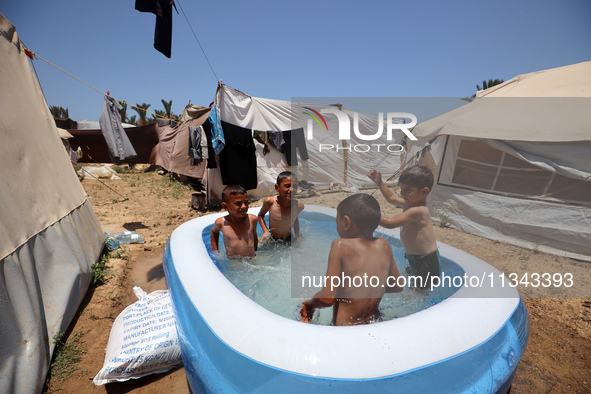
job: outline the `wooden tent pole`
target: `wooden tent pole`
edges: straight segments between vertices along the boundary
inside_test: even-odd
[[[347,141],[342,139],[344,151],[344,183],[347,184],[348,163],[348,158]]]

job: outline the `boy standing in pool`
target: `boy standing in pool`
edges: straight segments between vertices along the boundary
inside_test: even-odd
[[[307,323],[312,317],[314,310],[318,308],[333,306],[333,325],[348,325],[367,324],[380,321],[379,304],[385,292],[399,292],[404,289],[397,284],[399,272],[394,259],[391,247],[384,238],[372,236],[380,221],[381,215],[379,204],[375,198],[366,194],[356,194],[346,198],[338,205],[336,223],[340,238],[333,241],[329,255],[324,287],[311,299],[305,301],[300,312],[302,321]]]
[[[260,239],[261,244],[268,239],[277,240],[287,242],[291,241],[293,227],[293,233],[296,238],[300,236],[298,215],[304,208],[304,204],[294,198],[299,184],[296,175],[289,171],[284,171],[278,175],[275,188],[279,195],[266,197],[258,215],[258,220],[264,232]],[[265,220],[265,214],[269,212],[269,226],[267,227]]]
[[[225,187],[222,193],[222,207],[228,211],[228,215],[217,219],[211,231],[211,247],[214,252],[218,252],[219,248],[219,233],[222,232],[224,245],[226,249],[226,255],[229,257],[254,257],[258,246],[257,230],[257,216],[247,213],[249,205],[248,198],[246,191],[242,186],[231,186]]]
[[[436,240],[432,222],[426,200],[434,183],[432,171],[424,166],[414,166],[403,170],[399,178],[400,197],[394,194],[382,180],[380,172],[374,169],[367,176],[378,186],[380,191],[388,202],[403,208],[403,212],[391,218],[382,217],[379,224],[386,228],[392,228],[401,227],[400,237],[405,251],[405,256],[409,263],[407,274],[416,279],[410,286],[416,290],[426,291],[430,288],[431,278],[440,275],[440,263]]]

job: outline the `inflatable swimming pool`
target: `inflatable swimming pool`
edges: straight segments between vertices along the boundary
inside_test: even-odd
[[[184,363],[189,383],[194,393],[288,393],[315,392],[356,393],[361,391],[394,392],[505,393],[509,389],[517,364],[525,350],[529,329],[529,320],[525,306],[516,290],[506,284],[502,289],[495,289],[495,297],[477,298],[468,286],[462,286],[450,297],[425,310],[397,319],[369,325],[340,327],[306,324],[277,315],[258,305],[230,283],[211,260],[202,236],[203,231],[225,212],[194,219],[180,226],[172,233],[164,254],[164,266],[167,284],[172,296]],[[489,285],[487,278],[499,277],[499,271],[475,257],[440,243],[439,248],[442,258],[461,267],[467,278],[483,278],[480,291],[485,291]],[[305,218],[336,216],[336,209],[306,205]],[[378,228],[380,232],[397,237],[398,231]],[[248,212],[256,214],[259,208],[252,208]]]

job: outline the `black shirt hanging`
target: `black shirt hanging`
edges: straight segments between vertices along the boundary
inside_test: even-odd
[[[172,7],[174,4],[174,0],[136,0],[135,9],[141,12],[148,12],[156,14],[156,20],[154,40],[154,48],[169,58],[171,57],[172,27]]]
[[[247,129],[222,121],[221,123],[224,134],[225,146],[219,155],[222,180],[224,185],[241,185],[247,190],[256,189],[257,185],[257,172],[256,149],[253,139],[251,130]]]

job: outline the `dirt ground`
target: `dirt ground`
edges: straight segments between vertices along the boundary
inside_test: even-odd
[[[145,234],[146,244],[125,245],[117,258],[111,258],[108,264],[110,269],[104,284],[90,289],[66,335],[70,338],[81,332],[85,354],[76,371],[63,382],[50,381],[47,391],[69,393],[168,393],[190,393],[183,367],[169,373],[153,375],[128,382],[95,386],[91,380],[102,367],[106,346],[113,321],[124,308],[137,300],[132,290],[135,285],[147,292],[166,288],[162,263],[162,255],[167,239],[177,226],[203,214],[191,208],[192,189],[155,172],[144,173],[140,170],[120,175],[123,180],[83,180],[82,184],[93,204],[95,211],[104,231],[109,232],[132,230]],[[530,334],[526,352],[518,367],[511,393],[591,393],[591,298],[547,298],[533,290],[519,286],[530,316]],[[591,284],[591,264],[491,241],[453,229],[436,226],[438,240],[481,258],[505,273],[544,272],[572,272],[573,278],[588,289]],[[347,195],[343,192],[302,199],[305,204],[335,207]],[[393,214],[398,210],[389,205],[376,193],[385,214]],[[254,201],[251,206],[259,206],[263,201]],[[569,295],[556,293],[555,297]]]

